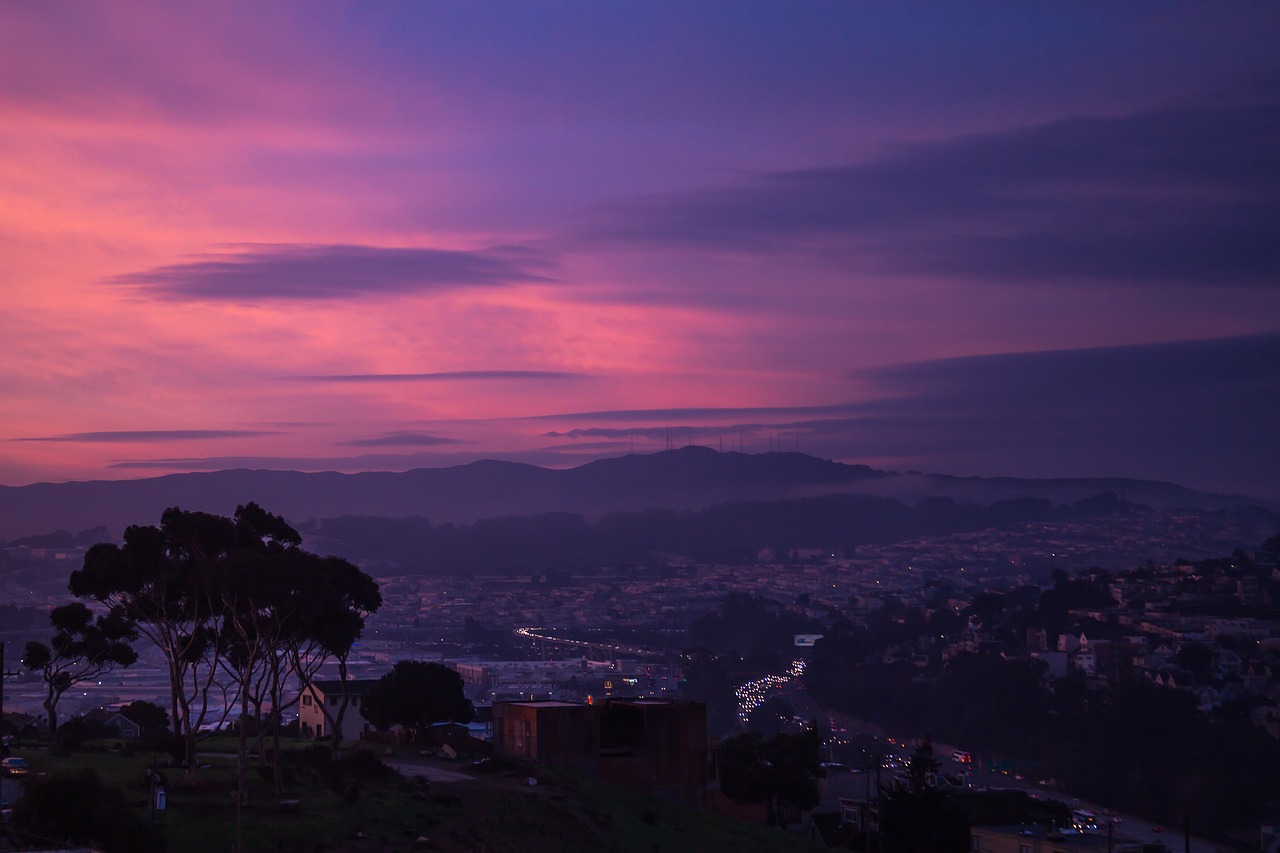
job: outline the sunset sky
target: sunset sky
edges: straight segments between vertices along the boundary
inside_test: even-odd
[[[0,14],[0,484],[137,477],[234,467],[395,471],[496,457],[564,468],[601,456],[694,443],[756,453],[778,448],[881,467],[974,475],[1138,477],[1280,498],[1280,3],[460,2],[104,3],[7,2]]]

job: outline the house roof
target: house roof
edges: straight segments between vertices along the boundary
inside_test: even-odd
[[[18,730],[34,726],[43,722],[43,718],[41,717],[21,712],[5,712],[3,715],[3,720],[12,725]]]
[[[381,679],[348,679],[346,682],[348,691],[352,695],[363,695],[368,693]],[[311,686],[322,695],[341,694],[343,682],[339,680],[318,680],[311,682]]]

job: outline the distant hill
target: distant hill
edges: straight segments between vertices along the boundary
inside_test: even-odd
[[[562,470],[491,460],[454,467],[354,474],[259,470],[235,470],[171,475],[138,480],[77,482],[0,488],[0,540],[67,530],[82,530],[104,525],[115,536],[129,524],[157,522],[163,509],[172,506],[228,514],[239,504],[252,500],[294,522],[340,516],[426,517],[434,523],[468,523],[482,518],[564,512],[596,519],[613,512],[650,509],[699,510],[730,501],[775,500],[836,494],[869,494],[913,503],[928,497],[948,497],[960,502],[984,505],[1030,497],[1067,505],[1102,492],[1114,492],[1125,500],[1159,508],[1217,509],[1241,504],[1280,509],[1274,502],[1199,492],[1168,483],[1118,479],[1061,479],[963,478],[917,473],[894,473],[792,453],[743,454],[688,447],[654,454],[609,458]]]

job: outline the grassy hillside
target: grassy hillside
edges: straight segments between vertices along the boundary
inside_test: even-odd
[[[392,851],[396,850],[561,852],[610,850],[625,853],[730,850],[740,853],[820,850],[797,835],[699,813],[642,794],[555,771],[515,763],[491,762],[481,767],[406,754],[376,756],[396,763],[412,776],[418,773],[438,779],[428,785],[383,766],[370,751],[344,762],[338,770],[310,745],[296,745],[286,753],[287,783],[283,797],[275,798],[269,780],[252,769],[247,802],[235,807],[233,756],[207,752],[195,788],[181,787],[181,769],[164,767],[166,756],[113,750],[105,748],[58,757],[41,748],[18,748],[37,774],[64,774],[91,767],[105,783],[121,789],[137,817],[149,821],[147,771],[157,761],[168,780],[166,809],[153,818],[171,850],[236,850],[237,818],[244,851]],[[231,742],[211,743],[212,749],[232,749]]]

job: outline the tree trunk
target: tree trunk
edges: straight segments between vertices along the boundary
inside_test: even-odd
[[[184,759],[185,765],[184,784],[189,787],[194,787],[196,779],[196,736],[197,732],[190,717],[190,706],[183,695],[179,701],[182,711],[181,735],[184,742]]]
[[[339,676],[342,687],[342,698],[333,723],[333,731],[331,735],[331,756],[334,761],[338,760],[340,743],[342,736],[342,725],[349,702],[349,688],[347,680],[347,663],[345,657],[339,657]]]
[[[273,779],[274,791],[277,797],[283,795],[283,783],[282,758],[280,746],[280,715],[275,713],[273,724],[273,734],[274,774]]]
[[[283,764],[280,746],[280,733],[283,711],[283,687],[284,677],[281,670],[280,657],[272,657],[273,666],[269,683],[269,691],[271,696],[272,710],[273,788],[278,799],[283,793]]]
[[[249,704],[247,690],[241,690],[241,713],[238,727],[237,750],[237,795],[240,808],[248,803],[247,762],[247,728],[249,720],[248,713]]]
[[[57,698],[51,685],[47,697],[43,704],[48,716],[48,731],[51,736],[55,734],[57,730],[57,716],[56,712]]]

